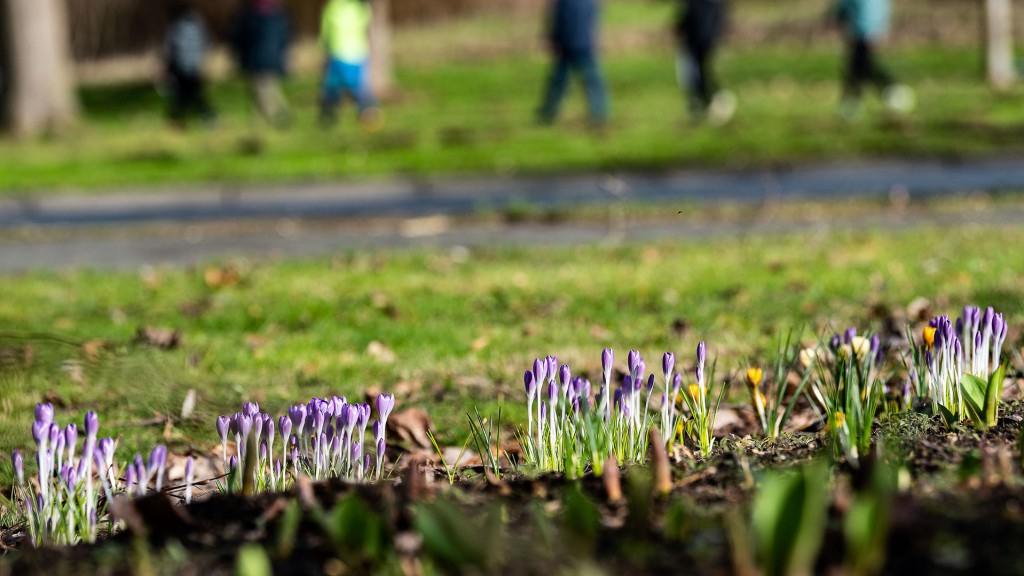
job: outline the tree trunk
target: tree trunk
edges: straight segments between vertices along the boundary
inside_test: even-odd
[[[377,98],[387,98],[392,92],[394,88],[394,81],[391,50],[391,29],[389,0],[372,0],[373,18],[371,22],[370,38],[371,52],[369,67],[370,85],[371,89]]]
[[[77,112],[69,47],[69,30],[64,0],[0,0],[0,73],[3,77],[0,110],[4,127],[17,136],[29,136],[48,131],[59,130],[73,120]]]
[[[1012,7],[1011,0],[984,0],[985,8],[985,58],[987,79],[991,86],[997,89],[1006,89],[1014,83],[1016,76],[1013,46],[1012,15]]]

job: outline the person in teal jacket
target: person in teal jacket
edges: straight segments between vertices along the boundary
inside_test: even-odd
[[[367,71],[370,54],[369,32],[372,15],[369,0],[330,0],[322,12],[320,42],[326,54],[325,70],[321,98],[321,119],[327,125],[331,125],[336,121],[338,108],[345,94],[350,95],[356,105],[360,120],[365,127],[372,129],[379,127],[381,116],[368,84]]]
[[[908,112],[914,105],[914,93],[906,86],[896,83],[890,73],[878,63],[876,53],[879,45],[889,33],[891,14],[890,0],[838,0],[836,7],[837,18],[844,29],[848,47],[847,64],[844,78],[842,112],[843,116],[852,120],[860,110],[860,103],[864,85],[873,85],[880,91],[884,103],[892,112]]]

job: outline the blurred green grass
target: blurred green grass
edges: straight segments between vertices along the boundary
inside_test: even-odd
[[[323,131],[316,122],[317,77],[303,74],[290,79],[286,87],[297,117],[293,129],[280,133],[253,122],[242,83],[234,78],[213,86],[212,97],[222,115],[217,130],[195,127],[184,134],[169,127],[163,117],[163,102],[152,84],[82,89],[83,122],[62,137],[27,141],[0,140],[0,194],[17,194],[40,189],[94,189],[214,182],[258,182],[430,175],[543,173],[698,166],[742,167],[859,158],[1003,154],[1024,151],[1024,113],[1016,94],[993,94],[980,79],[978,49],[969,45],[936,46],[918,42],[898,43],[882,55],[897,77],[918,89],[919,110],[906,118],[887,118],[873,98],[862,121],[849,126],[836,113],[842,54],[839,39],[747,45],[741,37],[723,47],[718,66],[723,84],[737,94],[740,104],[734,122],[723,128],[693,125],[686,118],[684,102],[675,81],[674,56],[668,31],[673,4],[629,1],[609,5],[605,22],[612,49],[605,50],[605,68],[612,95],[613,121],[605,133],[589,131],[579,89],[572,91],[559,126],[543,128],[532,122],[549,64],[539,48],[540,22],[510,23],[492,15],[402,31],[396,36],[398,95],[385,105],[387,124],[382,131],[368,135],[357,126],[350,106],[339,130]],[[756,3],[743,7],[746,23],[779,18],[778,8]],[[800,2],[802,18],[816,18],[817,6]]]

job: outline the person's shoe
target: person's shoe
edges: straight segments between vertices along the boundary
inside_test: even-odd
[[[721,90],[715,93],[707,109],[707,116],[709,124],[716,126],[722,126],[728,123],[734,115],[737,105],[737,99],[734,93],[728,90]]]
[[[884,89],[882,95],[882,99],[886,109],[893,113],[904,114],[911,112],[915,108],[916,102],[916,98],[913,89],[905,85],[899,84],[894,84]]]
[[[384,115],[380,108],[374,106],[363,110],[359,118],[360,123],[365,130],[369,132],[375,132],[381,129],[384,124]]]

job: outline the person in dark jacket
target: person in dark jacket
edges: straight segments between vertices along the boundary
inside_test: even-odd
[[[719,90],[710,63],[725,28],[726,14],[725,0],[682,0],[676,26],[676,32],[680,45],[677,67],[677,75],[681,84],[686,86],[691,114],[696,120],[708,116],[712,123],[724,123],[730,119],[735,108],[735,98],[730,92]]]
[[[540,122],[547,124],[555,120],[567,87],[570,71],[574,71],[582,77],[587,96],[590,118],[596,125],[603,126],[608,119],[608,96],[597,58],[597,28],[599,16],[598,0],[553,0],[551,5],[549,29],[547,37],[554,59],[543,102],[538,113]]]
[[[169,93],[169,117],[177,124],[184,125],[190,112],[194,112],[203,120],[209,123],[215,121],[215,114],[205,95],[203,67],[207,45],[207,34],[201,18],[185,0],[174,0],[168,4],[169,24],[163,50]]]
[[[290,35],[290,28],[286,13],[279,0],[248,0],[235,22],[232,42],[238,65],[246,78],[252,100],[260,114],[270,123],[279,126],[286,126],[290,121],[289,107],[281,86],[281,80],[287,71],[286,58]]]

